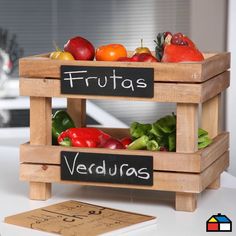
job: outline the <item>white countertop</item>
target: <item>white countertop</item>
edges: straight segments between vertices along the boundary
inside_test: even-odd
[[[19,149],[15,145],[11,146],[9,138],[9,146],[0,146],[0,235],[3,236],[39,236],[54,235],[50,234],[23,228],[3,223],[4,217],[22,212],[72,199],[123,210],[152,215],[157,217],[157,224],[138,231],[134,231],[122,235],[132,236],[151,235],[166,235],[185,236],[213,235],[206,232],[206,222],[211,215],[219,213],[227,215],[232,221],[233,227],[233,233],[219,233],[219,235],[235,235],[234,224],[236,221],[236,178],[226,173],[222,175],[222,187],[218,190],[206,190],[199,196],[198,203],[198,208],[194,213],[178,212],[174,210],[173,193],[160,192],[154,191],[149,191],[92,187],[75,185],[65,185],[53,184],[53,194],[52,198],[46,201],[33,201],[28,199],[28,184],[25,182],[20,182],[18,177],[19,157]]]

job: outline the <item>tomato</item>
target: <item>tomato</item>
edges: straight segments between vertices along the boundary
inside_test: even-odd
[[[119,44],[107,44],[109,45],[104,45],[97,48],[95,57],[97,61],[116,61],[121,57],[127,57],[127,51],[125,47],[123,45]]]

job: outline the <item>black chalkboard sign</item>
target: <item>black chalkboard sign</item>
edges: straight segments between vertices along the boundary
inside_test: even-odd
[[[152,98],[154,94],[154,72],[153,68],[117,67],[107,67],[85,66],[70,66],[63,65],[61,68],[61,94],[71,94],[92,95],[115,96],[135,97]]]
[[[61,180],[80,181],[95,182],[114,183],[125,184],[140,185],[144,185],[153,186],[153,157],[147,156],[124,155],[108,154],[95,153],[77,152],[61,151]]]

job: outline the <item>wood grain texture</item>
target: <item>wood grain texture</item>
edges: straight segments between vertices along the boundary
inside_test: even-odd
[[[51,144],[51,138],[52,140],[51,131],[51,116],[52,112],[51,105],[51,98],[39,97],[30,97],[30,143],[33,144],[44,145]]]
[[[222,172],[228,168],[229,164],[229,153],[227,150],[224,154],[213,163],[205,170],[200,174],[201,181],[199,182],[201,183],[200,190],[202,191],[206,188],[218,178]]]
[[[178,192],[176,193],[175,202],[175,208],[177,211],[181,211],[192,212],[196,209],[197,205],[197,194],[193,193],[188,193]]]
[[[60,151],[69,151],[95,153],[107,153],[123,155],[140,155],[153,156],[153,162],[154,170],[188,172],[193,173],[191,172],[199,173],[205,169],[225,152],[228,150],[229,144],[229,133],[222,133],[216,137],[211,145],[204,149],[198,151],[194,153],[190,153],[160,152],[154,152],[142,150],[135,151],[133,150],[111,150],[99,148],[84,148],[68,147],[41,145],[36,145],[22,144],[20,147],[20,162],[23,163],[48,164],[60,164]],[[109,132],[110,134],[113,132]]]
[[[176,113],[177,117],[176,134],[176,152],[191,153],[196,152],[198,149],[197,145],[198,129],[198,104],[181,103],[177,103],[177,109]],[[179,191],[175,195],[175,209],[179,211],[195,211],[197,204],[197,194],[193,192],[187,194]]]
[[[51,143],[52,138],[51,133],[51,116],[52,112],[51,103],[51,98],[39,97],[30,97],[30,142],[31,144],[40,145],[50,145]],[[30,199],[40,200],[44,200],[48,199],[51,195],[51,183],[40,183],[36,181],[34,181],[29,183],[29,187],[30,189],[29,193]],[[33,156],[31,157],[34,157],[34,153]]]
[[[20,180],[25,181],[52,183],[54,182],[63,183],[73,184],[88,185],[96,186],[113,187],[123,188],[146,189],[155,190],[170,191],[186,193],[199,193],[205,189],[211,183],[228,167],[229,161],[229,157],[228,152],[226,152],[204,171],[202,173],[198,174],[171,172],[166,172],[162,171],[160,172],[154,171],[154,176],[153,178],[154,182],[154,186],[143,186],[127,185],[119,184],[97,183],[90,182],[72,181],[61,181],[60,176],[60,166],[58,165],[25,164],[27,163],[20,164]]]
[[[26,164],[24,163],[20,165],[20,180],[25,181],[48,182],[55,183],[53,182],[62,183],[73,184],[88,185],[97,186],[112,187],[123,188],[142,189],[157,190],[170,191],[193,192],[199,192],[200,180],[200,174],[195,174],[168,172],[154,172],[153,181],[154,182],[153,186],[130,185],[124,184],[99,183],[90,182],[72,181],[61,181],[60,176],[60,166],[56,165]]]
[[[84,99],[99,99],[120,100],[124,100],[131,99],[128,97],[106,96],[86,95],[61,94],[60,87],[60,81],[53,79],[42,79],[24,78],[20,78],[20,96],[32,96],[33,93],[34,96],[53,97],[60,97]],[[201,85],[197,84],[192,84],[170,83],[154,83],[154,98],[132,98],[132,100],[141,101],[148,101],[169,102],[180,102],[199,103],[201,100]]]
[[[155,170],[168,170],[172,171],[195,172],[199,172],[200,164],[201,156],[200,158],[200,153],[189,154],[185,154],[164,152],[154,152],[141,150],[137,151],[131,150],[113,150],[101,148],[78,148],[72,147],[66,148],[68,147],[52,146],[43,146],[24,144],[20,146],[20,162],[25,163],[51,164],[60,164],[60,152],[63,151],[86,152],[91,153],[102,153],[107,154],[107,153],[116,155],[136,155],[153,156],[153,165]]]
[[[177,115],[176,136],[176,150],[177,152],[186,153],[192,153],[197,151],[198,149],[197,145],[198,127],[198,106],[197,104],[177,103],[177,110],[176,115]]]
[[[49,77],[52,78],[60,78],[60,66],[63,65],[91,66],[121,67],[150,67],[154,68],[154,75],[155,81],[168,81],[177,82],[177,81],[194,83],[198,82],[202,82],[216,75],[221,73],[226,70],[230,67],[230,53],[215,53],[208,54],[204,54],[206,59],[201,62],[179,63],[163,63],[123,62],[92,61],[71,61],[53,60],[49,59],[47,55],[31,57],[26,57],[19,60],[19,73],[20,77],[45,78]]]
[[[231,56],[229,52],[227,52],[225,53],[207,54],[206,53],[207,57],[204,61],[202,65],[202,78],[206,78],[206,77],[210,78],[223,72],[224,71],[228,70],[230,68],[231,60]]]
[[[219,189],[220,187],[220,181],[221,183],[220,178],[221,180],[220,176],[215,179],[217,180],[215,180],[206,188],[211,189]]]
[[[229,76],[230,76],[229,72],[225,72],[203,83],[198,84],[184,83],[162,83],[154,82],[154,98],[132,98],[132,100],[141,101],[171,102],[184,103],[199,103],[204,102],[215,96],[226,89],[229,85]],[[25,78],[20,78],[20,95],[23,96],[51,97],[64,97],[68,98],[89,99],[98,99],[121,100],[127,100],[127,97],[107,96],[83,95],[61,94],[60,85],[60,80],[55,79]]]
[[[213,143],[209,146],[208,147],[201,150],[201,168],[200,166],[201,171],[205,170],[206,168],[221,156],[229,149],[229,133],[227,132],[222,132],[213,139]]]
[[[202,104],[202,114],[201,127],[206,130],[208,131],[209,137],[213,138],[215,137],[221,132],[222,128],[222,119],[221,114],[222,110],[221,105],[221,93],[220,93]],[[220,186],[220,176],[219,176],[207,187],[210,189],[218,189]],[[219,147],[216,146],[215,149],[218,153],[222,151]],[[223,140],[222,143],[223,145]],[[228,144],[227,142],[226,145]]]
[[[67,98],[67,111],[74,122],[77,128],[78,127],[85,127],[86,125],[86,99],[81,99]]]
[[[37,182],[32,182],[32,181],[30,182],[29,195],[30,199],[35,200],[46,200],[50,198],[51,196],[51,183]]]
[[[201,101],[202,103],[207,101],[212,98],[224,91],[229,87],[230,83],[230,73],[229,71],[225,71],[225,72],[218,75],[201,84],[202,85],[201,90],[202,92],[201,97]]]
[[[208,131],[209,137],[213,138],[217,136],[221,131],[221,94],[219,94],[214,97],[203,103],[202,106],[201,126],[201,127],[207,131]]]

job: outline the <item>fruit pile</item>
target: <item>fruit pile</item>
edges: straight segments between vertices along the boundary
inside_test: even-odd
[[[132,62],[179,62],[200,61],[205,60],[203,56],[191,39],[181,33],[173,34],[169,32],[166,32],[157,34],[157,39],[153,41],[156,43],[155,52],[153,55],[149,48],[143,46],[143,40],[141,40],[141,46],[135,49],[133,54],[130,58],[124,45],[120,44],[113,44],[103,45],[99,47],[95,50],[95,48],[91,42],[84,38],[79,36],[70,39],[64,46],[64,51],[62,51],[56,47],[56,51],[52,52],[50,55],[50,59],[63,60],[84,60],[109,61]]]

